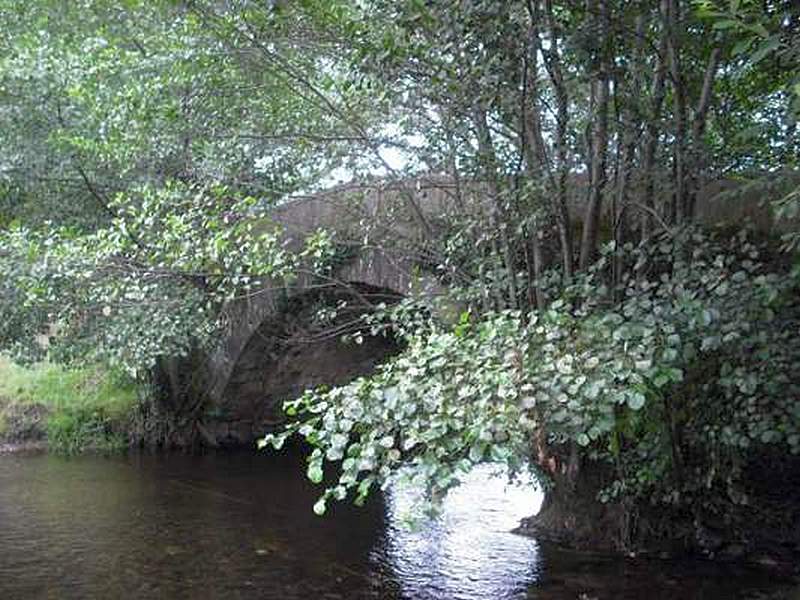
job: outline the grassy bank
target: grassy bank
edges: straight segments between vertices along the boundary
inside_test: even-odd
[[[107,450],[122,448],[127,445],[127,429],[131,413],[137,399],[135,387],[99,368],[67,369],[48,363],[42,363],[29,367],[21,367],[0,355],[0,440],[9,443],[22,443],[45,440],[50,449],[58,452],[75,453],[90,449]]]

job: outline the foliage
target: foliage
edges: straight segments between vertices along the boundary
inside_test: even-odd
[[[8,31],[0,64],[0,111],[10,126],[0,131],[0,212],[5,232],[0,302],[9,316],[0,330],[0,346],[16,352],[49,322],[63,323],[54,348],[64,359],[87,355],[141,374],[162,358],[200,348],[221,323],[221,301],[249,293],[255,281],[270,277],[282,283],[299,261],[287,255],[278,232],[246,225],[296,192],[317,187],[342,166],[352,175],[367,170],[398,176],[384,156],[389,148],[404,155],[408,171],[422,171],[481,182],[486,201],[477,201],[458,186],[458,209],[441,229],[414,200],[401,193],[395,204],[410,205],[425,234],[406,245],[391,242],[404,234],[393,207],[367,219],[362,244],[409,256],[423,256],[447,283],[473,282],[470,301],[482,293],[482,309],[542,309],[550,263],[560,263],[564,281],[595,257],[603,205],[613,201],[612,238],[638,228],[645,239],[653,228],[651,213],[666,224],[688,220],[698,180],[721,173],[794,161],[795,149],[781,91],[788,76],[765,66],[773,56],[788,57],[793,21],[779,2],[761,24],[746,3],[704,3],[695,11],[683,11],[677,24],[659,6],[606,1],[598,12],[574,2],[463,0],[457,10],[416,2],[192,3],[83,1],[23,3],[7,0],[0,7]],[[741,56],[764,31],[780,41],[753,69],[740,69]],[[593,164],[585,206],[574,203],[566,180]],[[572,218],[576,207],[585,214],[580,262],[574,260]],[[657,176],[676,189],[675,201],[652,196]],[[311,271],[325,266],[312,256],[316,239],[304,253]],[[557,229],[559,257],[542,247]],[[679,25],[693,33],[692,39],[673,39]],[[675,52],[644,52],[664,45]],[[697,160],[708,144],[713,156]],[[673,164],[656,175],[656,164]],[[729,108],[715,111],[717,98]]]
[[[763,4],[747,0],[694,0],[696,15],[702,20],[711,23],[714,30],[725,35],[731,44],[730,55],[731,79],[720,86],[721,101],[728,109],[720,114],[715,126],[724,130],[726,149],[721,152],[740,156],[734,159],[737,170],[752,169],[764,170],[765,165],[797,166],[798,150],[796,131],[797,120],[800,116],[800,46],[797,33],[800,15],[796,3],[780,1]],[[716,146],[723,140],[716,140],[712,143]],[[781,135],[781,130],[790,135]],[[716,138],[717,131],[711,133]]]
[[[438,329],[413,338],[400,356],[381,367],[375,375],[338,388],[309,391],[299,400],[287,403],[287,411],[300,417],[282,433],[267,436],[261,443],[280,448],[287,437],[299,433],[314,449],[308,464],[308,479],[322,483],[325,462],[337,465],[339,481],[327,487],[314,511],[323,513],[327,500],[345,498],[351,491],[360,502],[374,485],[384,487],[399,477],[408,477],[436,499],[474,464],[497,460],[518,469],[529,453],[531,439],[543,431],[552,447],[575,444],[617,468],[618,478],[603,494],[679,502],[696,492],[733,484],[746,457],[764,447],[780,446],[793,453],[800,453],[800,372],[800,343],[794,333],[800,317],[796,296],[798,282],[769,268],[761,259],[765,251],[742,234],[729,239],[705,235],[694,229],[664,235],[652,245],[616,250],[609,246],[600,261],[544,312],[526,315],[508,311],[473,321],[466,316],[453,330]],[[605,285],[603,273],[616,255],[635,267],[616,291]]]
[[[101,0],[85,0],[67,4],[56,2],[25,3],[9,0],[0,4],[6,35],[0,68],[0,109],[8,126],[0,134],[4,147],[10,148],[0,163],[0,173],[14,184],[11,215],[40,220],[56,212],[64,222],[89,227],[107,217],[102,198],[141,184],[159,184],[167,180],[233,183],[273,199],[318,179],[332,166],[319,151],[345,143],[338,139],[322,144],[324,120],[319,106],[292,92],[291,84],[276,66],[267,67],[257,53],[240,51],[232,32],[222,29],[226,19],[244,26],[249,14],[232,12],[215,19],[205,11],[191,11],[170,2],[134,2],[123,4]],[[301,6],[271,21],[261,33],[270,37],[274,45],[292,56],[300,56],[292,46],[296,31],[288,24],[296,22],[310,45],[313,32]],[[303,65],[309,81],[314,80],[327,52],[321,41]]]
[[[292,254],[280,229],[264,213],[293,192],[311,187],[337,166],[355,138],[330,129],[330,102],[296,90],[298,68],[303,72],[303,87],[319,87],[334,95],[341,83],[330,69],[329,55],[336,47],[318,31],[333,24],[343,4],[325,3],[280,9],[254,5],[224,8],[200,2],[191,9],[167,2],[125,3],[88,0],[71,4],[0,2],[0,13],[7,28],[0,67],[0,113],[9,125],[0,132],[0,239],[0,347],[21,359],[41,359],[34,336],[49,333],[53,361],[100,361],[142,378],[161,358],[184,355],[201,347],[224,322],[223,302],[249,294],[256,285],[285,285],[305,267],[324,270],[332,250],[332,235],[318,232]],[[357,106],[360,123],[369,121],[370,106]],[[253,52],[254,35],[272,40]],[[356,94],[339,100],[356,103]],[[274,52],[288,62],[277,65]]]
[[[246,295],[257,283],[291,281],[306,256],[319,269],[332,249],[329,238],[319,235],[309,236],[308,246],[295,253],[286,250],[281,231],[264,216],[252,197],[241,198],[222,187],[207,189],[171,181],[164,188],[143,187],[134,194],[120,194],[108,205],[120,216],[90,234],[78,235],[70,229],[53,227],[45,233],[20,226],[1,232],[0,270],[8,290],[5,312],[9,315],[6,334],[0,340],[17,345],[18,355],[36,359],[37,346],[32,335],[24,336],[14,327],[23,322],[29,333],[53,332],[50,353],[62,360],[99,360],[137,376],[152,368],[159,356],[182,355],[204,343],[220,324],[222,304],[240,294]]]
[[[733,56],[745,56],[752,67],[770,59],[776,59],[784,70],[790,92],[796,95],[792,108],[800,115],[800,73],[796,70],[800,62],[800,48],[795,35],[797,12],[788,2],[771,2],[766,5],[750,0],[694,0],[699,17],[712,19],[714,30],[731,30],[739,37],[732,50]]]

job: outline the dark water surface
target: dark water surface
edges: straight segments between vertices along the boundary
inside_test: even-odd
[[[166,599],[234,598],[305,599],[364,598],[453,599],[533,598],[558,600],[739,598],[743,592],[766,588],[770,582],[760,575],[696,563],[692,566],[593,558],[540,547],[535,541],[508,533],[520,517],[534,513],[541,499],[533,488],[510,488],[480,472],[448,499],[444,514],[436,521],[409,531],[402,518],[410,500],[400,492],[377,498],[361,509],[339,504],[323,519],[310,511],[318,491],[305,480],[300,457],[236,453],[200,456],[135,454],[116,458],[0,455],[0,600],[39,598],[143,598]]]

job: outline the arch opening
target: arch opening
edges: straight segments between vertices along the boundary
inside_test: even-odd
[[[280,426],[286,419],[282,407],[284,402],[298,397],[307,389],[323,385],[333,386],[345,384],[360,376],[369,374],[380,364],[399,351],[400,345],[389,330],[373,336],[364,325],[363,316],[372,313],[380,304],[390,305],[399,301],[403,296],[393,290],[358,282],[349,282],[342,285],[323,286],[292,296],[285,301],[280,312],[264,320],[252,334],[234,367],[221,398],[205,410],[203,422],[219,445],[232,447],[252,444],[258,438]]]

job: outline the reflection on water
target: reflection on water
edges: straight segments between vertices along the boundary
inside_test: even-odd
[[[392,568],[407,598],[447,598],[458,599],[519,597],[530,583],[536,581],[539,562],[539,551],[535,540],[511,534],[510,530],[518,525],[520,519],[538,511],[542,497],[530,480],[520,481],[518,485],[508,486],[502,474],[488,465],[473,470],[460,487],[451,492],[445,500],[442,514],[432,522],[423,523],[411,530],[404,525],[405,517],[413,503],[413,494],[397,488],[388,494],[387,503],[388,524],[380,550],[381,556]]]
[[[400,518],[410,497],[398,490],[359,509],[346,504],[335,505],[325,518],[315,517],[310,509],[319,491],[305,480],[302,458],[297,456],[238,453],[197,457],[181,455],[133,455],[115,458],[86,457],[67,459],[51,456],[0,456],[0,600],[137,598],[394,599],[458,599],[533,598],[547,600],[594,598],[599,600],[735,598],[740,591],[764,585],[763,579],[694,564],[689,567],[603,559],[560,553],[508,532],[520,517],[533,513],[540,498],[530,487],[504,489],[503,481],[488,478],[485,469],[477,472],[447,499],[442,517],[410,532]]]

